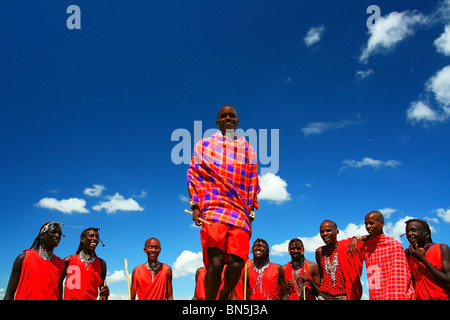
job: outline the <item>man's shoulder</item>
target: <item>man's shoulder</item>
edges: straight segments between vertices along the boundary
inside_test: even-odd
[[[196,142],[195,146],[206,146],[210,144],[212,142],[218,139],[217,135],[218,135],[219,132],[216,133],[208,137],[205,137],[200,140]]]

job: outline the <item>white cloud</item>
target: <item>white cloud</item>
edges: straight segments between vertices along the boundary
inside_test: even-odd
[[[116,270],[111,274],[107,275],[107,281],[110,283],[125,281],[127,281],[126,274],[124,271],[125,270]],[[131,282],[131,279],[130,280]]]
[[[367,63],[368,59],[371,55],[392,50],[397,44],[406,38],[414,34],[414,27],[418,25],[425,24],[428,20],[428,18],[420,13],[417,14],[416,11],[405,11],[400,13],[396,12],[392,12],[387,15],[380,18],[375,27],[368,30],[369,39],[359,59],[363,63]]]
[[[322,25],[318,27],[311,27],[304,38],[305,45],[309,47],[320,41],[323,35],[326,30],[324,25]]]
[[[348,168],[354,168],[371,167],[377,170],[382,167],[389,167],[394,168],[401,164],[401,162],[396,160],[388,160],[386,161],[373,159],[368,157],[364,157],[361,161],[351,160],[347,159],[343,161],[344,167],[343,165],[340,169],[341,171]]]
[[[173,271],[173,278],[177,278],[190,275],[195,275],[195,273],[198,268],[203,266],[203,261],[202,252],[195,253],[187,250],[184,250],[177,258],[172,267]]]
[[[107,196],[108,201],[102,201],[97,205],[93,207],[92,206],[93,210],[98,211],[105,209],[108,214],[113,213],[117,211],[142,211],[144,210],[134,199],[130,198],[126,199],[118,193],[114,194],[116,195],[111,196]]]
[[[437,51],[447,56],[450,56],[450,24],[445,27],[444,33],[440,34],[442,35],[434,41],[434,45],[437,49]]]
[[[70,214],[74,212],[81,213],[87,213],[89,212],[85,207],[87,202],[83,199],[73,198],[58,200],[54,198],[47,198],[47,197],[40,200],[36,205],[38,207],[43,208],[60,211],[61,212]]]
[[[190,198],[187,196],[182,194],[178,194],[178,199],[182,202],[189,203]]]
[[[291,200],[290,195],[287,190],[287,185],[286,181],[282,179],[278,176],[270,172],[267,173],[259,176],[259,180],[261,189],[261,191],[258,196],[258,200],[267,200],[276,202],[278,204]]]
[[[84,194],[93,197],[99,197],[104,190],[106,190],[106,188],[102,185],[95,184],[94,183],[93,188],[85,188],[84,190]]]
[[[370,77],[374,72],[372,69],[369,69],[364,71],[362,70],[358,70],[355,74],[355,81],[357,82],[361,81],[366,78]]]
[[[407,121],[413,123],[421,122],[425,123],[435,121],[443,122],[450,117],[450,65],[443,68],[430,78],[426,83],[425,93],[434,97],[437,103],[437,107],[433,108],[422,101],[418,101],[412,102],[406,113]]]
[[[450,209],[444,210],[446,209],[441,208],[439,209],[437,209],[436,212],[439,218],[440,217],[444,222],[449,223],[450,223]]]
[[[324,132],[329,131],[335,130],[351,126],[360,124],[364,122],[363,120],[339,120],[341,121],[329,122],[313,122],[309,123],[301,129],[305,136],[306,137],[310,135],[316,134],[320,134]]]
[[[390,218],[392,214],[393,213],[397,211],[397,209],[395,209],[387,207],[387,208],[380,209],[377,211],[380,211],[383,215],[385,218],[386,219],[390,219]]]
[[[427,84],[427,90],[434,93],[437,101],[444,106],[450,106],[450,65],[443,68],[439,71],[431,78],[429,80]]]
[[[406,216],[394,223],[390,222],[386,222],[386,218],[385,221],[384,232],[388,235],[394,238],[400,242],[402,243],[402,239],[401,236],[406,233],[405,232],[406,228],[405,221],[415,218],[410,216]],[[406,242],[408,242],[407,239]]]
[[[412,102],[406,113],[407,115],[407,121],[414,123],[423,121],[424,122],[431,121],[435,121],[439,119],[439,117],[436,112],[423,102],[421,101],[415,101],[413,102]]]

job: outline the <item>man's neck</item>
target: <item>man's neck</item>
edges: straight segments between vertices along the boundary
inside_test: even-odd
[[[331,250],[333,250],[337,247],[338,243],[337,241],[335,242],[330,243],[325,246],[327,250],[333,251]]]
[[[305,260],[303,256],[302,258],[294,260],[291,260],[291,266],[295,268],[297,267],[298,268],[303,266]]]
[[[95,251],[94,251],[87,249],[83,248],[81,252],[82,252],[83,255],[89,258],[92,257],[96,256]]]
[[[254,259],[253,262],[254,260],[254,265],[259,269],[260,269],[264,266],[270,262],[265,258],[261,258],[259,259]]]

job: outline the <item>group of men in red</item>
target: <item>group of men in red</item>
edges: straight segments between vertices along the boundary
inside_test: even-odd
[[[288,250],[292,260],[283,266],[269,261],[269,246],[264,239],[256,239],[250,249],[252,223],[255,218],[255,210],[259,208],[257,197],[260,191],[256,153],[244,137],[238,138],[235,132],[239,119],[234,108],[228,105],[219,110],[216,121],[219,131],[212,136],[200,140],[195,146],[192,160],[187,173],[187,181],[193,218],[196,225],[202,227],[200,234],[204,267],[197,271],[194,299],[216,300],[235,299],[267,300],[359,300],[362,296],[361,274],[364,262],[366,266],[370,300],[399,300],[422,299],[450,300],[450,249],[446,244],[434,244],[431,239],[431,231],[425,220],[413,219],[406,222],[406,234],[410,245],[405,251],[398,241],[384,234],[384,216],[378,211],[369,212],[365,218],[365,225],[369,235],[337,241],[339,231],[334,221],[324,220],[320,226],[320,235],[325,244],[316,250],[316,263],[305,260],[303,242],[297,238],[291,239]],[[83,231],[77,253],[62,260],[53,254],[53,250],[58,244],[62,236],[61,223],[49,222],[42,226],[31,248],[16,258],[4,299],[63,299],[75,300],[108,299],[109,291],[105,281],[107,264],[94,253],[99,241],[98,228],[89,228]],[[145,242],[144,251],[147,255],[147,262],[133,269],[129,298],[144,300],[173,300],[172,271],[169,265],[157,261],[162,247],[158,239],[150,238]],[[247,259],[251,249],[254,259]]]

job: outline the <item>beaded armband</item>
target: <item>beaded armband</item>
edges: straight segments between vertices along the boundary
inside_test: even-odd
[[[194,209],[199,207],[198,206],[193,200],[190,200],[189,204],[191,209],[194,210]]]

